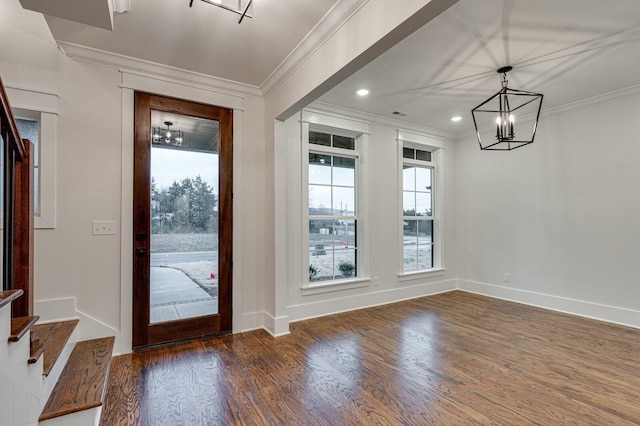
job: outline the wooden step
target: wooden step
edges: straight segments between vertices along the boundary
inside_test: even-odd
[[[1,308],[8,304],[17,299],[24,293],[22,289],[17,289],[19,290],[0,291],[0,308]]]
[[[27,317],[17,317],[11,319],[11,333],[7,341],[13,342],[17,342],[26,334],[39,319],[39,316],[29,316]]]
[[[66,344],[74,330],[79,320],[71,320],[67,321],[45,324],[36,324],[31,330],[40,336],[40,343],[43,347],[44,352],[43,359],[43,375],[48,376],[56,361],[61,353],[64,349]]]
[[[28,359],[28,363],[31,364],[36,363],[44,351],[44,345],[40,338],[38,332],[32,330],[30,335],[31,339],[30,346],[30,356]]]
[[[50,397],[45,406],[39,419],[41,421],[101,406],[104,400],[111,361],[111,358],[115,337],[108,337],[100,339],[78,342],[75,346],[67,363]]]

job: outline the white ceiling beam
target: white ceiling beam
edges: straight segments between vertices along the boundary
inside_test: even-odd
[[[84,0],[80,1],[74,0],[20,0],[22,7],[26,9],[42,13],[46,15],[53,16],[60,18],[111,31],[113,30],[113,13],[125,13],[131,9],[131,5],[130,0]]]

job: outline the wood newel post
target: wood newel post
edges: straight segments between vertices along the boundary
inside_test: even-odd
[[[24,139],[25,154],[20,161],[16,161],[15,168],[14,230],[13,249],[13,289],[23,289],[24,295],[13,303],[13,316],[16,317],[33,315],[33,266],[34,216],[33,193],[34,189],[33,146],[31,142]]]

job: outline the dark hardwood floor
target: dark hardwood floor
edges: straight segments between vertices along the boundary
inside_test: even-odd
[[[377,425],[463,425],[474,424],[611,425],[640,424],[640,330],[618,326],[456,291],[449,293],[295,323],[288,336],[273,339],[264,330],[187,343],[117,357],[113,360],[110,383],[102,415],[102,425]]]

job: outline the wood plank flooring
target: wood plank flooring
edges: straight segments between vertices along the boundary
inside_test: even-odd
[[[465,425],[469,424],[534,425],[613,425],[640,424],[640,330],[604,323],[457,291],[439,295],[291,324],[291,335],[274,339],[263,330],[187,343],[117,357],[113,360],[109,387],[102,414],[102,425],[376,425]]]

